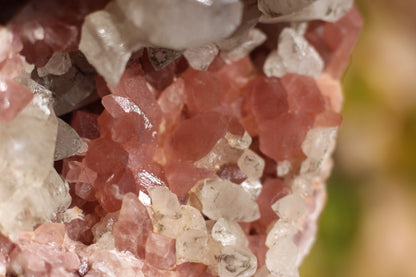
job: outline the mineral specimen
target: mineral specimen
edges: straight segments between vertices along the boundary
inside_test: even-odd
[[[183,277],[298,277],[298,268],[315,239],[317,219],[325,202],[325,181],[331,171],[331,156],[342,117],[338,114],[343,103],[339,80],[359,34],[361,19],[351,1],[329,0],[290,1],[286,0],[148,0],[39,1],[31,0],[21,4],[0,32],[0,276],[128,276],[151,277],[160,276]]]

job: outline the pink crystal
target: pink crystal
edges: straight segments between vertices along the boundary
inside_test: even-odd
[[[176,265],[176,255],[175,240],[159,234],[155,233],[151,233],[148,238],[146,244],[146,248],[145,261],[151,265],[157,268],[164,270],[173,269]]]
[[[143,205],[138,199],[136,195],[132,193],[129,193],[124,196],[122,206],[120,210],[120,214],[114,230],[115,244],[117,249],[121,251],[129,251],[137,257],[143,259],[145,258],[146,248],[146,242],[152,231],[152,224],[145,207]]]

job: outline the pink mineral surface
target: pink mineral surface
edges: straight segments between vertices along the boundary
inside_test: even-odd
[[[183,55],[184,49],[164,49],[153,45],[156,37],[141,35],[140,15],[149,26],[170,27],[150,23],[140,7],[147,1],[116,0],[41,1],[27,1],[0,31],[0,128],[8,137],[0,135],[0,155],[14,151],[26,138],[17,137],[18,128],[27,128],[22,122],[31,113],[47,126],[57,126],[51,131],[56,148],[81,145],[62,161],[47,160],[48,167],[42,174],[44,185],[52,187],[49,197],[53,198],[60,193],[68,193],[72,200],[43,217],[31,216],[31,223],[14,233],[6,233],[0,223],[0,276],[91,276],[202,277],[297,276],[297,266],[289,261],[301,261],[316,234],[316,220],[325,200],[324,182],[329,172],[335,135],[341,124],[342,91],[339,82],[358,37],[362,23],[359,13],[354,7],[340,19],[333,22],[314,20],[305,25],[304,40],[294,40],[293,53],[288,53],[288,60],[296,60],[297,50],[313,46],[324,65],[314,78],[292,70],[281,77],[267,76],[263,69],[266,58],[276,50],[279,35],[286,23],[256,25],[257,31],[267,37],[267,41],[246,35],[259,19],[261,12],[243,1],[184,1],[177,5],[178,15],[182,10],[208,21],[205,9],[218,14],[215,20],[226,20],[223,9],[239,13],[242,21],[237,29],[228,29],[230,35],[200,49],[215,49],[198,57]],[[68,145],[60,147],[59,135],[62,130],[52,108],[59,101],[72,105],[61,118],[70,124],[76,135]],[[107,65],[118,58],[125,61],[118,83],[108,82],[108,76],[98,74],[97,64]],[[23,171],[13,176],[15,161],[0,161],[0,181],[26,175]],[[68,64],[72,78],[48,63],[54,53],[59,53]],[[85,49],[80,49],[80,39],[85,46],[103,49],[102,60],[94,60]],[[152,5],[163,11],[172,9],[170,1],[155,1]],[[82,32],[87,17],[93,38],[89,38]],[[205,70],[193,69],[191,60],[196,58]],[[43,117],[34,112],[36,105],[47,111]],[[167,15],[180,26],[182,16]],[[65,92],[60,96],[52,89],[65,86]],[[231,50],[243,58],[232,61]],[[13,146],[12,150],[2,147],[3,140]],[[47,75],[42,77],[35,71],[41,67]],[[278,59],[274,65],[278,71],[283,65]],[[25,213],[28,219],[32,209],[26,207]],[[53,189],[55,183],[61,184],[61,188]],[[27,204],[34,200],[21,200]],[[31,171],[27,176],[37,175]]]

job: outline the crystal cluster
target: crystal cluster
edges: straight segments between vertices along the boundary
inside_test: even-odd
[[[339,79],[347,64],[361,27],[361,19],[351,1],[327,0],[153,0],[33,1],[21,4],[0,31],[0,276],[74,276],[277,277],[297,277],[298,268],[315,239],[317,219],[325,202],[325,181],[330,173],[337,132],[342,120],[340,114],[342,96]]]

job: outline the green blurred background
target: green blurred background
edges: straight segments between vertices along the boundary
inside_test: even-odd
[[[356,3],[364,18],[364,27],[358,44],[353,54],[352,61],[343,79],[345,101],[343,110],[344,120],[338,139],[338,148],[335,154],[335,166],[332,176],[328,182],[328,200],[326,208],[321,216],[318,237],[313,249],[301,268],[301,277],[416,277],[416,0],[357,0]]]

